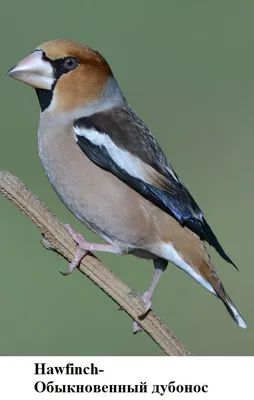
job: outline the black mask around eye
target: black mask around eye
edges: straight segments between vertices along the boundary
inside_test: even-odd
[[[78,59],[72,56],[61,58],[54,60],[49,59],[44,52],[42,58],[46,61],[50,63],[53,68],[53,73],[56,80],[60,78],[63,74],[65,74],[78,67],[79,63]]]
[[[41,112],[42,112],[50,106],[53,96],[53,91],[57,81],[61,76],[71,71],[78,67],[79,63],[79,62],[75,57],[71,57],[71,56],[58,59],[54,60],[49,59],[44,52],[42,58],[46,61],[50,63],[53,69],[53,73],[55,80],[55,81],[51,89],[51,90],[40,89],[36,89],[37,96],[40,104]]]

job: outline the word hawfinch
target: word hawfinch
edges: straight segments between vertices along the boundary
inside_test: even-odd
[[[97,52],[83,44],[65,40],[54,40],[42,44],[8,72],[10,76],[35,88],[41,108],[38,137],[39,156],[51,184],[63,202],[76,217],[108,243],[100,244],[89,243],[67,224],[66,228],[79,246],[66,274],[70,274],[78,265],[88,251],[104,251],[119,254],[132,254],[141,257],[154,259],[155,275],[149,288],[142,296],[145,306],[145,315],[151,307],[154,289],[169,260],[186,272],[199,283],[222,300],[229,313],[239,326],[246,328],[246,324],[227,294],[218,276],[205,246],[204,241],[214,247],[224,260],[234,265],[222,248],[199,207],[171,166],[157,141],[148,128],[139,118],[127,102],[119,87],[109,66],[103,57]],[[139,329],[138,324],[134,323],[134,332]]]

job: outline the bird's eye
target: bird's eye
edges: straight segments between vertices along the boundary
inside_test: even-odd
[[[64,59],[63,63],[63,67],[68,70],[72,70],[75,69],[78,65],[78,60],[74,57],[68,57]]]

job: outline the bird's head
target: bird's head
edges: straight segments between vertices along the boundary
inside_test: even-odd
[[[44,43],[39,46],[29,55],[21,61],[8,72],[10,76],[35,88],[40,102],[41,111],[48,110],[58,113],[68,113],[83,107],[89,104],[97,103],[103,99],[105,103],[109,91],[113,96],[112,84],[116,91],[118,87],[115,81],[111,70],[108,64],[105,60],[98,52],[83,44],[67,40],[53,40]]]

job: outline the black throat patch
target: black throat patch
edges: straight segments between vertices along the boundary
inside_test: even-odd
[[[41,89],[36,89],[36,93],[39,101],[41,112],[42,112],[50,106],[53,96],[53,87],[51,90]]]

